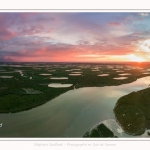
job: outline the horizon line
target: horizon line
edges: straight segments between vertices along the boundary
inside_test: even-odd
[[[29,62],[23,61],[15,61],[17,62],[13,61],[0,61],[0,63],[94,63],[92,64],[97,63],[106,63],[104,64],[109,63],[141,63],[139,64],[144,63],[150,63],[150,62],[147,61],[143,62],[138,62],[136,61],[132,62],[134,61],[122,62],[116,62],[118,61],[114,62],[63,62],[59,61],[61,62],[57,61],[56,62],[54,61],[41,61],[37,62],[39,61],[36,62],[32,61],[34,62],[27,61]]]

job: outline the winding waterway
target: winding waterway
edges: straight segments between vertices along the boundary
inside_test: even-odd
[[[0,114],[0,123],[3,123],[0,129],[0,136],[3,137],[83,137],[83,135],[97,124],[105,120],[110,119],[115,119],[113,111],[115,104],[120,97],[129,93],[133,91],[137,91],[142,89],[147,88],[150,83],[150,77],[146,77],[139,79],[134,82],[128,84],[124,84],[119,86],[92,87],[83,88],[71,90],[44,104],[38,107],[34,108],[30,110],[12,114],[11,113],[7,114]]]

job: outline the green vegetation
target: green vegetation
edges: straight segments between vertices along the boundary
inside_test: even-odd
[[[124,72],[133,74],[127,77],[129,78],[122,80],[116,80],[112,78],[120,77],[119,73],[112,69],[107,68],[107,65],[93,64],[61,64],[56,63],[56,64],[51,63],[39,64],[35,63],[28,64],[30,63],[23,63],[19,65],[21,66],[7,65],[5,66],[1,65],[0,68],[0,113],[10,113],[17,112],[29,109],[43,104],[64,93],[75,88],[88,87],[99,87],[106,86],[119,85],[132,82],[141,77],[148,76],[147,74],[143,74],[139,69],[123,70],[128,68],[124,64],[123,68],[119,69],[121,71],[126,71]],[[52,88],[47,85],[51,83],[73,84],[73,86],[65,88]],[[68,75],[72,72],[82,72],[80,76],[72,76]],[[50,77],[67,77],[69,78],[64,80],[58,79],[50,79]],[[109,73],[109,76],[97,76],[100,74],[106,74]],[[90,71],[97,67],[98,67],[100,71]],[[13,76],[13,78],[2,78],[2,76]],[[50,75],[42,75],[40,74],[52,74]],[[80,70],[72,70],[73,69],[82,69]],[[150,67],[149,66],[144,68],[146,69]],[[73,71],[67,71],[71,70]]]
[[[19,72],[6,73],[1,71],[0,74],[5,75],[10,75],[14,77],[10,79],[0,78],[0,113],[12,113],[30,109],[43,104],[56,97],[68,91],[69,90],[73,89],[73,86],[68,88],[52,88],[48,87],[48,84],[52,82],[50,79],[44,80],[45,76],[38,75],[41,73],[46,72],[46,69],[44,68],[40,70],[35,70],[31,67],[21,67],[17,68],[13,67],[3,67],[3,69],[4,69],[8,72],[11,70],[23,70],[22,72],[25,76],[21,76]],[[33,79],[29,79],[32,75]],[[55,82],[59,82],[61,81],[57,81]]]
[[[150,88],[146,88],[146,89],[138,91],[139,92],[133,92],[120,98],[117,102],[115,107],[114,110],[115,115],[117,120],[124,130],[126,132],[129,134],[134,135],[142,135],[140,134],[144,133],[145,129],[150,129],[150,92]]]
[[[110,138],[108,137],[114,138],[118,136],[115,136],[113,132],[108,129],[104,124],[101,124],[97,126],[89,132],[86,132],[83,137],[88,138],[92,138],[90,137],[96,138],[96,137],[100,138],[101,136],[101,138],[106,137]]]

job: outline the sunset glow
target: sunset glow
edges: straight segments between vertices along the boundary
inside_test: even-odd
[[[148,39],[142,42],[140,47],[142,51],[149,52],[150,52],[150,39]]]
[[[0,61],[5,62],[146,62],[150,61],[150,17],[149,13],[133,13],[121,13],[117,12],[109,13],[100,12],[82,13],[77,12],[59,13],[51,13],[53,12],[46,13],[0,13]]]
[[[146,61],[144,58],[135,56],[136,55],[132,54],[130,55],[129,56],[130,60],[134,62],[142,62]]]

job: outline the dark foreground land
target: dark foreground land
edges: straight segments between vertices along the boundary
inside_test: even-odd
[[[12,113],[30,109],[43,104],[64,93],[70,90],[83,87],[99,87],[106,86],[119,85],[129,83],[134,81],[142,77],[150,75],[146,73],[149,66],[140,67],[129,65],[115,65],[111,65],[91,64],[41,64],[25,63],[23,64],[2,64],[0,67],[0,113]],[[51,83],[72,84],[72,87],[62,88],[57,88],[47,87]],[[122,76],[118,75],[122,73],[127,73],[131,75],[124,75],[129,78],[122,80],[118,80],[114,79]],[[69,79],[49,79],[52,77],[66,77]],[[82,74],[78,76],[73,76],[68,74]],[[110,74],[107,76],[97,76],[103,74]],[[4,78],[7,76],[12,76],[12,78]],[[40,75],[42,74],[51,74],[49,75]],[[119,111],[117,108],[115,112]],[[145,126],[146,123],[142,125]],[[149,110],[144,110],[147,111]],[[140,110],[139,113],[140,115]]]
[[[114,109],[114,111],[116,118],[118,122],[124,130],[126,132],[129,134],[134,135],[140,135],[145,132],[145,129],[150,129],[150,88],[146,88],[146,89],[140,91],[134,92],[122,97],[118,100]]]
[[[97,138],[95,137],[100,138],[107,138],[105,137],[109,138],[107,137],[112,138],[117,138],[117,136],[115,136],[113,132],[108,129],[104,124],[99,124],[101,125],[98,125],[93,129],[89,132],[86,132],[83,137],[86,138]]]

